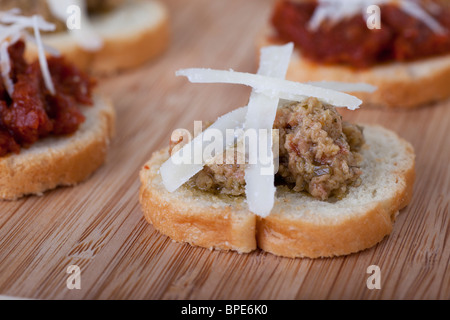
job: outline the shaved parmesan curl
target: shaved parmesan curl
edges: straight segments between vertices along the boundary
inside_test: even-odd
[[[207,135],[209,130],[220,130],[223,134],[224,137],[227,129],[243,128],[247,107],[242,107],[231,112],[221,117],[213,124],[178,151],[161,166],[160,171],[163,183],[166,188],[169,192],[174,192],[196,174],[203,169],[204,165],[212,159],[212,157],[202,159],[201,163],[197,163],[194,158],[195,150],[200,150],[202,155],[206,146],[203,142],[204,136]],[[189,163],[179,163],[174,159],[190,153],[190,159]],[[220,151],[224,151],[228,147],[225,143]]]
[[[12,95],[14,91],[14,84],[10,76],[11,67],[11,63],[8,51],[9,43],[10,42],[4,41],[0,46],[0,64],[1,72],[3,83],[10,97]]]
[[[56,92],[54,86],[48,66],[46,57],[39,30],[38,18],[37,16],[33,16],[33,21],[34,33],[36,40],[36,41],[38,48],[38,53],[39,61],[43,78],[47,89],[53,96]]]
[[[176,72],[176,76],[185,76],[193,83],[219,83],[240,84],[252,87],[258,92],[263,93],[270,97],[278,97],[286,100],[295,101],[302,101],[309,97],[314,97],[326,103],[331,104],[337,107],[346,107],[351,110],[355,110],[361,105],[362,101],[356,97],[340,92],[316,86],[255,74],[237,72],[233,71],[205,69],[184,69]]]
[[[246,117],[245,130],[254,130],[257,135],[258,144],[258,148],[249,148],[249,159],[254,158],[258,159],[256,163],[247,165],[245,171],[245,180],[246,184],[245,189],[249,210],[254,213],[262,217],[268,216],[273,208],[275,200],[275,173],[273,147],[272,130],[279,102],[279,97],[269,97],[254,90],[252,91],[248,105],[248,111]],[[259,75],[263,75],[270,76],[281,79],[285,78],[293,50],[293,42],[283,46],[274,46],[263,48],[261,50],[260,66],[258,72]],[[269,165],[264,166],[258,156],[264,143],[266,146],[266,152],[268,152]],[[261,130],[266,133],[262,138],[260,129]],[[257,154],[253,155],[255,150]]]

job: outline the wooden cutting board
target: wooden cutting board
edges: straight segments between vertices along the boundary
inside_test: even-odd
[[[166,0],[171,12],[173,37],[170,49],[158,60],[135,71],[102,81],[99,90],[113,99],[118,113],[117,135],[111,146],[107,163],[87,181],[74,188],[61,188],[47,193],[41,197],[29,197],[16,202],[0,202],[0,295],[42,299],[391,299],[450,299],[449,190],[450,173],[449,169],[450,151],[448,130],[450,126],[450,102],[412,111],[392,111],[364,108],[354,112],[343,112],[344,118],[353,121],[380,124],[395,131],[414,145],[417,155],[417,177],[414,200],[399,216],[392,234],[374,248],[349,256],[331,259],[286,259],[260,251],[242,255],[231,252],[212,251],[174,242],[159,233],[143,219],[138,200],[138,171],[154,151],[166,145],[173,128],[192,128],[194,120],[213,120],[228,111],[246,104],[250,90],[243,86],[190,84],[183,78],[175,78],[174,71],[187,67],[206,67],[253,72],[257,69],[254,40],[269,17],[272,0],[224,1],[192,0]],[[65,283],[69,276],[66,268],[76,264],[81,270],[81,289],[70,290]],[[370,275],[366,269],[372,265],[379,266],[381,274],[381,289],[368,289],[366,282]]]

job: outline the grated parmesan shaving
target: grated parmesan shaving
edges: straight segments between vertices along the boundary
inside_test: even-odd
[[[381,5],[389,3],[399,3],[399,8],[407,14],[421,21],[437,34],[445,33],[448,31],[438,23],[421,5],[418,1],[414,0],[348,0],[344,1],[340,0],[318,0],[318,5],[309,23],[308,27],[312,30],[317,30],[324,21],[328,21],[332,25],[359,14],[367,15],[366,9],[372,5]]]
[[[245,173],[245,191],[249,208],[250,211],[262,217],[268,216],[273,208],[275,200],[275,186],[273,145],[272,130],[279,102],[279,97],[269,97],[253,89],[248,104],[248,111],[246,117],[245,130],[254,130],[257,136],[258,148],[249,148],[249,159],[259,159],[254,163],[250,163],[246,166]],[[258,72],[259,75],[275,77],[281,79],[285,78],[293,50],[293,42],[283,46],[274,46],[263,48],[261,50],[260,66]],[[266,143],[265,150],[269,161],[269,165],[263,165],[258,157],[258,153],[263,146],[262,143]],[[264,130],[266,136],[261,136],[261,130]]]
[[[401,1],[400,3],[400,7],[404,12],[417,19],[420,20],[428,26],[432,30],[437,34],[444,34],[448,31],[443,27],[425,10],[421,7],[419,3],[417,3],[410,1],[409,2]]]
[[[37,44],[39,59],[41,70],[46,87],[51,94],[55,94],[55,90],[48,66],[45,54],[45,47],[41,40],[40,31],[51,31],[55,30],[55,26],[52,24],[45,21],[42,17],[37,15],[30,17],[20,16],[20,10],[15,9],[0,13],[0,63],[2,78],[2,80],[10,96],[12,96],[14,89],[14,85],[12,80],[10,77],[11,63],[8,51],[8,47],[16,42],[20,39],[26,37],[31,37],[27,33],[26,29],[33,28],[34,32],[34,40]]]
[[[61,56],[61,55],[60,51],[55,48],[48,45],[43,42],[42,41],[42,45],[45,51],[46,52],[52,56],[57,57]],[[31,34],[25,33],[24,36],[26,41],[32,43],[37,47],[37,42],[34,36],[29,35]]]
[[[41,70],[42,74],[46,87],[51,94],[53,95],[56,93],[49,69],[45,53],[40,34],[39,29],[39,25],[38,16],[33,16],[33,21],[34,33],[37,45],[38,51],[38,56]]]
[[[193,83],[219,83],[240,84],[253,87],[257,92],[262,93],[270,97],[278,97],[282,99],[294,101],[302,101],[309,97],[314,97],[326,103],[339,107],[346,107],[351,110],[355,110],[361,105],[362,101],[355,97],[341,92],[306,84],[254,74],[220,70],[204,69],[183,69],[176,72],[176,76],[185,76]]]
[[[220,130],[225,138],[227,128],[228,129],[234,129],[243,127],[248,108],[246,107],[242,107],[231,112],[221,117],[213,124],[187,144],[185,145],[173,155],[161,166],[160,171],[163,183],[166,188],[169,192],[174,192],[202,169],[205,164],[213,160],[213,155],[207,155],[204,157],[204,152],[207,145],[203,143],[204,137],[207,136],[210,130]],[[176,158],[185,156],[187,153],[189,156],[189,163],[177,163]],[[223,152],[230,145],[224,144],[222,150],[215,150],[219,153]],[[199,150],[201,158],[199,159],[195,159],[196,155],[194,150]]]
[[[9,75],[10,75],[11,67],[10,58],[8,52],[9,42],[5,41],[1,43],[0,48],[0,64],[2,79],[5,87],[10,97],[11,97],[14,91],[14,84],[12,80]]]

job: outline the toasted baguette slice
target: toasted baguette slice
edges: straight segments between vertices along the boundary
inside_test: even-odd
[[[50,137],[40,140],[28,149],[22,149],[20,154],[13,154],[0,158],[0,200],[14,200],[29,194],[41,195],[46,191],[61,186],[69,186],[74,185],[84,180],[89,176],[100,166],[104,163],[108,146],[114,132],[115,112],[112,103],[97,95],[94,99],[95,105],[83,107],[83,113],[87,120],[81,125],[77,132],[70,136]]]
[[[61,32],[44,35],[42,38],[44,43],[56,49],[81,69],[95,75],[108,75],[139,66],[162,53],[168,46],[170,36],[169,25],[169,12],[161,2],[151,1],[131,0],[120,6],[113,11],[106,14],[93,17],[91,22],[94,28],[103,40],[103,47],[97,51],[87,51],[82,49],[69,32]],[[37,55],[36,47],[30,44],[27,53],[27,58],[33,61]]]
[[[392,132],[377,126],[365,126],[366,147],[363,151],[364,161],[363,165],[362,186],[353,187],[345,198],[334,203],[317,200],[307,195],[292,192],[282,187],[277,188],[276,202],[271,214],[266,218],[257,217],[249,211],[244,197],[234,197],[215,195],[184,186],[173,193],[167,192],[162,183],[159,168],[168,157],[167,149],[155,153],[141,171],[140,176],[141,181],[140,198],[145,218],[158,230],[176,241],[185,242],[202,247],[249,252],[258,247],[274,254],[287,257],[308,257],[312,258],[345,255],[371,247],[391,233],[396,216],[411,200],[415,175],[415,156],[412,146]]]
[[[389,108],[411,109],[441,101],[450,97],[450,55],[439,56],[406,63],[397,62],[384,64],[367,69],[359,70],[344,66],[320,65],[302,57],[300,49],[296,48],[292,57],[287,75],[287,79],[300,82],[323,81],[363,82],[376,86],[377,90],[373,93],[351,93],[364,101],[364,105],[370,105]],[[278,44],[268,30],[257,41],[258,49],[265,46]]]

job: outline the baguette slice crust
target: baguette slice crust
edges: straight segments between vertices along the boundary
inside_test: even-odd
[[[169,14],[165,5],[158,1],[147,1],[131,0],[109,13],[92,18],[91,22],[94,28],[103,40],[103,47],[97,51],[86,51],[79,46],[69,32],[61,32],[49,34],[42,36],[43,42],[56,49],[81,69],[95,75],[102,76],[109,75],[137,67],[161,54],[168,46],[170,37],[169,24]],[[37,55],[36,46],[29,44],[27,51],[27,58],[34,61]]]
[[[352,188],[345,198],[334,203],[317,200],[307,195],[292,192],[283,187],[277,187],[275,207],[267,218],[256,217],[249,211],[244,197],[232,197],[207,193],[184,186],[172,193],[167,192],[163,185],[158,169],[168,157],[167,149],[154,153],[151,159],[142,169],[140,175],[141,182],[140,199],[145,218],[158,230],[176,241],[185,242],[202,247],[249,252],[258,247],[279,256],[319,258],[344,255],[360,251],[375,245],[391,232],[397,213],[411,201],[415,176],[415,157],[413,147],[394,133],[379,126],[364,126],[367,147],[363,151],[364,161],[362,167],[362,186]]]
[[[183,186],[173,193],[167,192],[162,182],[159,172],[159,168],[168,158],[168,149],[163,149],[153,154],[152,158],[143,168],[140,173],[141,184],[140,195],[140,200],[146,220],[162,233],[179,242],[186,242],[194,245],[212,249],[234,250],[243,253],[249,252],[257,248],[255,235],[256,229],[256,216],[248,211],[244,197],[231,197],[212,194]]]
[[[94,96],[94,106],[83,107],[83,113],[87,119],[73,135],[58,137],[50,137],[40,140],[28,149],[22,149],[20,154],[13,154],[0,158],[0,200],[15,200],[26,195],[42,195],[45,191],[53,189],[59,186],[72,186],[86,179],[104,163],[109,143],[114,133],[115,113],[112,103],[100,96]]]
[[[355,82],[361,82],[371,84],[378,88],[374,93],[351,93],[364,101],[364,105],[370,105],[388,108],[410,109],[429,105],[446,99],[450,97],[450,55],[446,55],[423,59],[412,62],[396,62],[388,63],[362,70],[357,70],[347,66],[323,65],[315,63],[303,57],[300,49],[296,46],[287,74],[287,79],[300,82],[332,81]],[[274,38],[269,28],[257,40],[258,49],[265,46],[279,44]]]

